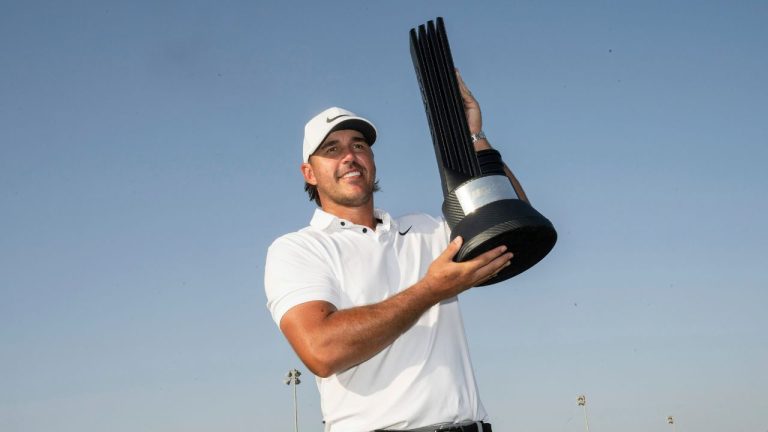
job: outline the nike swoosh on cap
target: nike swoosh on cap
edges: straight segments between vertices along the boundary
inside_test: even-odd
[[[327,117],[326,120],[327,123],[330,123],[340,117],[348,116],[348,114],[341,114],[336,116],[331,118],[332,117]]]
[[[411,229],[412,227],[411,225],[409,228],[402,232],[398,231],[398,233],[402,236],[406,235]]]

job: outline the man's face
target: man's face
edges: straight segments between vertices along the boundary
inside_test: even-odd
[[[374,189],[376,170],[372,151],[361,132],[348,129],[331,132],[319,147],[310,157],[308,163],[302,164],[302,170],[305,179],[308,183],[316,186],[323,206],[338,205],[346,207],[356,207],[366,204],[371,200]]]

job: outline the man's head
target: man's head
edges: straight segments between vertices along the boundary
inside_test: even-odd
[[[378,190],[378,185],[375,179],[375,165],[370,147],[376,140],[376,129],[370,121],[342,108],[332,107],[315,116],[306,124],[303,146],[303,159],[302,170],[305,180],[305,190],[311,199],[321,206],[321,195],[337,204],[348,206],[360,205],[368,201],[374,191]]]

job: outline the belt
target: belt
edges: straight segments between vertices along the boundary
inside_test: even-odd
[[[492,432],[491,423],[480,422],[482,421],[461,426],[457,425],[453,426],[449,425],[437,425],[433,427],[424,427],[415,429],[405,430],[381,429],[373,432]]]

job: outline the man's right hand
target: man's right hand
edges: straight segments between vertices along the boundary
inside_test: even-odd
[[[489,279],[510,263],[512,256],[503,245],[468,261],[459,263],[452,261],[462,244],[462,239],[458,236],[430,266],[425,276],[414,285],[379,303],[338,310],[333,304],[323,301],[310,301],[291,308],[282,318],[280,328],[306,366],[316,375],[326,377],[367,360],[387,346],[413,325],[426,310],[443,300],[453,297],[470,288]]]
[[[506,246],[501,246],[486,252],[468,261],[457,263],[452,260],[458,252],[464,240],[459,236],[454,239],[440,256],[433,261],[422,281],[439,301],[455,296],[468,289],[486,281],[493,277],[505,267],[509,265],[513,255],[511,252],[506,252]]]

